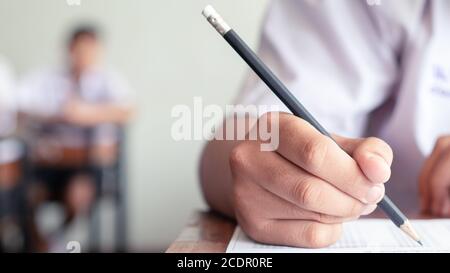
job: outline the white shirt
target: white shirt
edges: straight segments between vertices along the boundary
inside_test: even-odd
[[[21,110],[29,114],[44,117],[61,117],[63,113],[65,105],[73,96],[75,96],[89,103],[98,104],[106,103],[119,105],[129,105],[131,98],[130,89],[127,82],[117,73],[104,68],[98,67],[84,73],[77,82],[73,79],[69,70],[65,68],[47,69],[32,73],[25,78],[20,85],[19,91],[20,97],[19,102]],[[50,133],[50,137],[66,146],[78,147],[87,145],[87,139],[83,129],[79,127],[66,124],[58,124],[54,125],[45,125],[45,131]],[[117,128],[110,124],[98,125],[94,131],[94,141],[111,142],[117,141]]]
[[[259,56],[268,64],[287,86],[328,131],[349,137],[376,136],[390,144],[394,151],[393,176],[387,187],[387,193],[402,209],[418,209],[418,175],[425,158],[430,154],[437,138],[450,132],[450,0],[410,0],[382,1],[380,6],[371,6],[364,0],[318,0],[314,1],[288,0],[273,0],[265,19],[259,51]],[[251,72],[236,102],[246,104],[279,105],[283,110],[287,110],[265,85]]]

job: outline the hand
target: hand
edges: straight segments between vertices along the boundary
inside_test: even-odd
[[[233,149],[230,158],[230,165],[233,176],[233,199],[236,218],[243,229],[252,239],[265,243],[304,247],[324,247],[335,243],[340,237],[343,222],[373,212],[384,195],[384,184],[390,177],[390,166],[393,158],[392,151],[386,143],[376,138],[360,139],[351,139],[334,136],[343,150],[331,139],[321,134],[307,122],[292,115],[279,113],[280,140],[278,149],[274,152],[260,152],[260,141],[245,141]],[[273,123],[270,113],[263,116]]]
[[[438,139],[432,152],[428,159],[426,160],[419,177],[419,188],[422,213],[431,214],[436,216],[449,217],[450,215],[450,136],[446,136]]]
[[[108,123],[125,124],[130,118],[134,110],[129,106],[110,104],[107,103],[103,104],[97,104],[87,103],[82,101],[78,99],[72,99],[66,105],[64,111],[64,120],[69,123],[81,126],[93,126],[104,123]]]
[[[93,116],[95,116],[95,110],[94,106],[77,99],[73,99],[65,105],[64,112],[64,120],[69,123],[84,126],[84,125],[88,125]]]

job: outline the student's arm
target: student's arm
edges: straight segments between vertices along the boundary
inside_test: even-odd
[[[63,116],[64,121],[73,124],[81,126],[92,126],[103,123],[109,123],[124,124],[128,122],[133,113],[133,108],[131,105],[106,104],[91,104],[76,100],[72,101],[65,106]]]
[[[34,123],[48,124],[55,123],[67,123],[84,127],[89,127],[104,123],[113,123],[121,125],[126,124],[132,116],[134,112],[133,106],[129,105],[101,104],[90,104],[79,101],[73,101],[65,105],[63,112],[57,115],[41,115],[38,113],[19,112],[18,118],[21,124],[25,124],[29,122]]]
[[[134,113],[133,97],[133,93],[127,81],[119,73],[112,71],[107,71],[106,87],[107,101],[100,103],[90,103],[75,97],[70,100],[64,107],[63,111],[64,121],[81,126],[92,126],[103,123],[107,123],[124,124],[128,122]]]

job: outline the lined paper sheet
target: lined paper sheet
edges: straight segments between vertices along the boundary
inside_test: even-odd
[[[229,244],[227,249],[227,253],[256,253],[260,252],[267,253],[277,252],[286,253],[312,253],[335,252],[388,252],[392,253],[399,252],[446,252],[450,253],[450,220],[412,220],[411,222],[421,237],[423,245],[422,247],[408,237],[390,221],[386,219],[362,219],[353,222],[345,223],[341,239],[335,244],[329,247],[320,249],[314,249],[296,248],[281,246],[266,245],[254,242],[238,227],[237,227]]]

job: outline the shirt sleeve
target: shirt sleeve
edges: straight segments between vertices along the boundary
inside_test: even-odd
[[[69,80],[63,77],[58,73],[54,71],[48,71],[44,69],[44,70],[31,73],[24,77],[21,81],[18,88],[18,101],[20,110],[26,113],[43,117],[51,117],[60,116],[63,110],[63,106],[65,103],[68,96],[67,93],[72,88]]]
[[[273,0],[270,6],[263,25],[258,54],[262,59],[310,112],[331,132],[354,137],[363,135],[368,122],[370,113],[386,101],[392,92],[398,71],[397,56],[401,41],[401,29],[383,18],[383,6],[377,7],[368,6],[366,1],[346,1],[324,0],[317,1],[297,0]],[[250,72],[236,100],[236,104],[264,106],[268,109],[273,105],[277,105],[281,111],[288,111],[281,102],[254,73]]]

